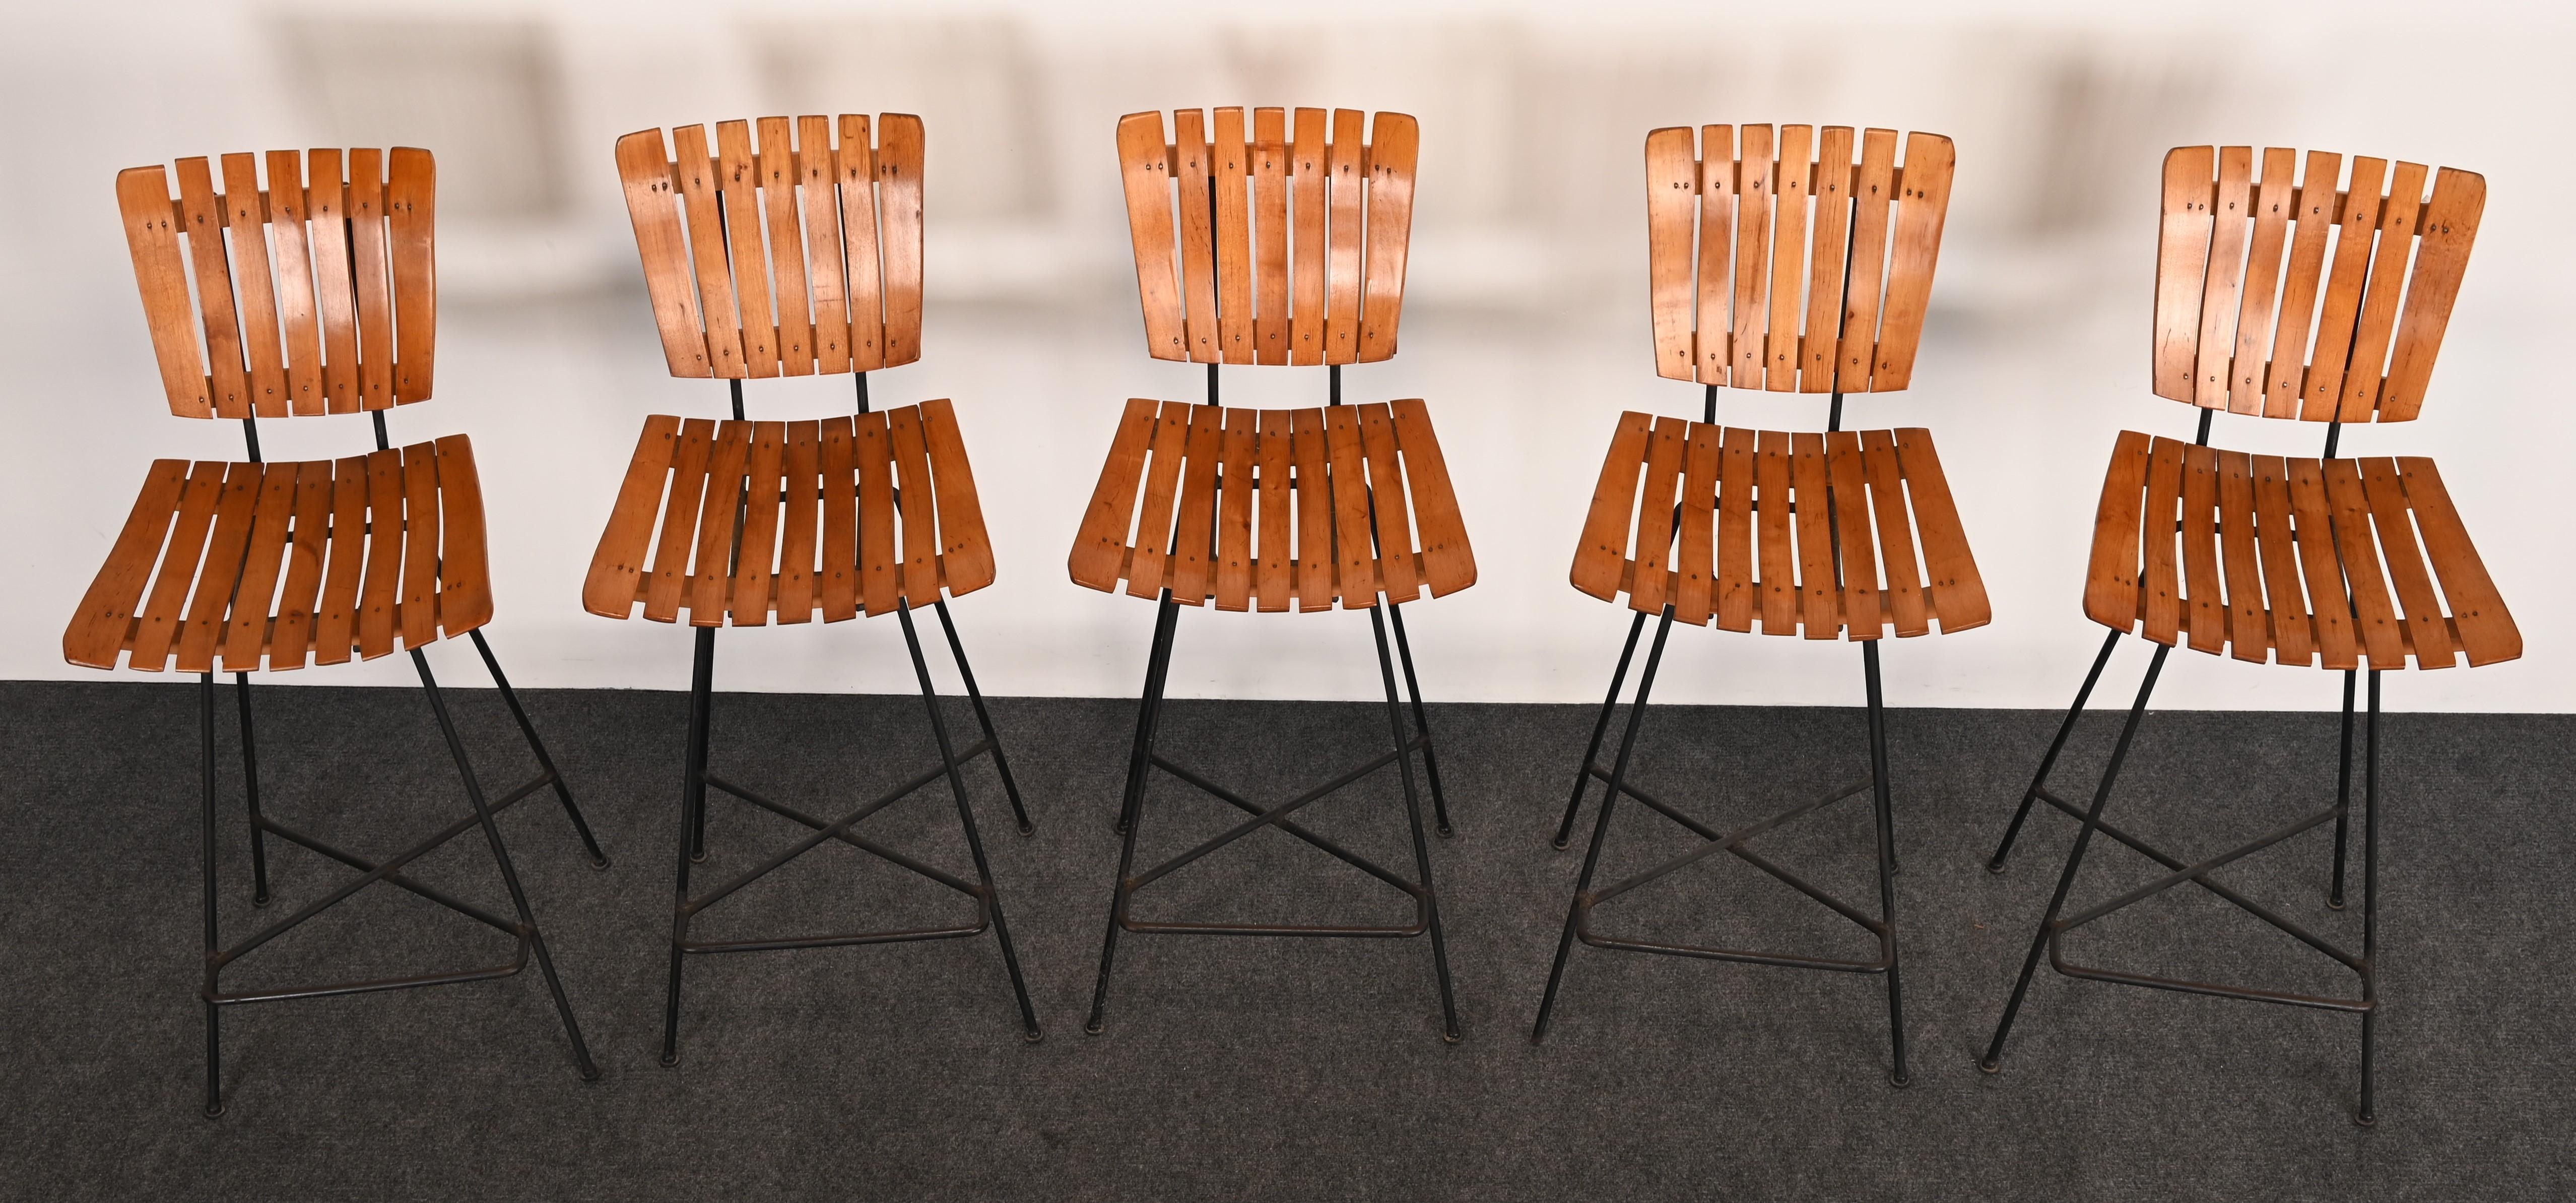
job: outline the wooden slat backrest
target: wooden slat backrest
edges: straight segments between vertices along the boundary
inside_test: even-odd
[[[401,148],[237,153],[125,170],[117,178],[118,203],[155,352],[172,413],[189,417],[280,417],[359,412],[429,399],[432,390],[436,318],[434,255],[435,167],[430,151]]]
[[[2234,413],[2315,421],[2402,421],[2417,417],[2482,213],[2486,189],[2481,175],[2447,167],[2433,173],[2428,198],[2425,166],[2364,157],[2352,159],[2348,177],[2341,155],[2266,147],[2177,147],[2165,157],[2154,321],[2153,390],[2158,396]]]
[[[638,131],[617,140],[616,159],[657,325],[673,376],[741,379],[865,371],[911,363],[920,357],[924,139],[918,116],[890,114],[780,117],[717,123],[712,141],[703,125]]]
[[[1918,132],[1904,136],[1901,164],[1896,131],[1834,126],[1713,125],[1654,129],[1646,141],[1652,329],[1659,376],[1770,392],[1895,392],[1910,385],[1949,200],[1955,153],[1948,137]]]
[[[1140,113],[1121,118],[1117,140],[1149,353],[1159,359],[1238,364],[1338,364],[1386,360],[1396,352],[1408,253],[1418,141],[1416,119],[1402,113],[1296,108],[1214,109]]]

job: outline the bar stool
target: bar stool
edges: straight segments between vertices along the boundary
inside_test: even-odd
[[[2341,424],[2417,418],[2484,206],[2482,176],[2442,167],[2427,198],[2425,166],[2356,156],[2344,186],[2342,155],[2263,149],[2258,179],[2251,146],[2174,148],[2164,160],[2152,371],[2154,394],[2200,407],[2194,441],[2124,431],[2117,437],[2101,495],[2084,597],[2085,615],[2111,629],[1988,866],[1998,874],[2035,802],[2045,802],[2082,823],[1981,1067],[1993,1074],[2042,954],[2065,976],[2361,1015],[2359,1124],[2375,1122],[2372,1055],[2377,1002],[2375,903],[2380,672],[2392,668],[2487,664],[2518,658],[2522,641],[2431,459],[2335,457]],[[2336,801],[2243,846],[2186,862],[2103,821],[2109,798],[2169,650],[2185,645],[2244,661],[2342,670],[2343,700]],[[2359,977],[2357,999],[2247,987],[2080,965],[2065,958],[2063,934],[2189,881],[2302,942]],[[2336,831],[2327,906],[2343,908],[2357,675],[2367,671],[2361,950],[2356,954],[2212,878],[2219,868],[2331,821]],[[2122,634],[2137,631],[2156,648],[2089,807],[2050,791],[2047,778]],[[2166,875],[2083,911],[2064,913],[2077,874],[2097,832],[2163,866]],[[2254,455],[2209,446],[2213,415],[2220,413],[2324,423],[2321,458]]]
[[[695,638],[661,1062],[675,1065],[684,955],[832,947],[996,935],[1029,1041],[1042,1039],[961,775],[961,766],[991,756],[1023,836],[1034,832],[944,600],[994,580],[992,551],[954,409],[944,398],[883,411],[870,409],[866,372],[917,361],[921,326],[923,126],[915,115],[866,116],[759,118],[718,123],[712,153],[702,125],[646,130],[619,138],[615,153],[661,340],[674,377],[725,379],[731,392],[731,421],[648,416],[584,585],[584,607],[596,615],[673,623],[685,612]],[[834,820],[759,794],[708,769],[709,714],[716,627],[844,621],[860,614],[898,616],[941,760]],[[709,941],[689,936],[696,915],[814,848],[837,840],[974,899],[974,920],[945,926]],[[704,859],[708,787],[809,829],[799,841],[693,898],[690,868]],[[944,777],[975,867],[971,881],[860,834],[862,821]],[[857,414],[793,422],[744,420],[744,379],[846,373],[853,374]],[[920,604],[936,610],[984,737],[956,748],[943,718],[911,613]]]
[[[1896,868],[1877,642],[1892,628],[1899,637],[1966,630],[1989,622],[1990,609],[1928,430],[1842,431],[1843,394],[1902,390],[1910,384],[1951,186],[1955,153],[1947,137],[1909,134],[1902,165],[1895,131],[1841,127],[1703,126],[1697,151],[1687,126],[1650,131],[1645,154],[1654,342],[1658,375],[1704,385],[1702,421],[1625,412],[1613,436],[1570,573],[1576,589],[1636,611],[1554,842],[1564,849],[1591,779],[1607,784],[1531,1038],[1544,1040],[1574,942],[1614,950],[1886,976],[1894,1085],[1909,1077],[1891,878]],[[1857,783],[1728,832],[1628,783],[1632,755],[1670,627],[1675,623],[1861,643],[1871,774]],[[1596,907],[1723,851],[1771,875],[1875,936],[1879,953],[1868,960],[1694,945],[1605,935],[1592,926]],[[1757,836],[1867,790],[1874,796],[1879,905],[1874,917],[1746,846]],[[1624,795],[1708,842],[1604,887],[1593,885],[1615,805]],[[1716,425],[1719,388],[1831,394],[1826,433],[1759,431]],[[1658,624],[1613,765],[1605,771],[1597,758],[1647,617]]]
[[[437,313],[434,270],[435,164],[426,149],[238,153],[177,160],[178,195],[162,165],[120,172],[116,196],[171,413],[243,422],[246,462],[155,460],[129,516],[63,637],[67,662],[95,668],[193,672],[200,676],[206,1116],[222,1115],[220,1013],[227,1006],[511,977],[535,958],[585,1080],[598,1076],[493,816],[551,787],[596,868],[609,865],[480,629],[493,617],[479,479],[466,435],[392,448],[384,411],[431,398]],[[249,673],[379,658],[400,647],[410,655],[472,812],[386,859],[345,851],[265,812],[260,798]],[[218,979],[229,964],[381,881],[511,935],[516,956],[499,964],[459,971],[227,992]],[[235,675],[256,907],[271,901],[266,838],[273,835],[360,874],[231,946],[221,943],[216,879],[215,672]],[[542,770],[536,777],[488,800],[422,649],[458,634],[469,636]],[[263,463],[257,420],[362,413],[372,416],[375,451],[338,460]],[[410,876],[406,865],[479,827],[515,911],[507,917]]]
[[[1427,409],[1419,399],[1343,406],[1341,366],[1386,360],[1396,352],[1418,143],[1416,120],[1402,114],[1353,110],[1294,109],[1261,108],[1232,107],[1172,113],[1142,112],[1121,118],[1117,140],[1150,355],[1207,364],[1206,404],[1129,400],[1067,563],[1075,584],[1159,602],[1120,818],[1120,863],[1087,1031],[1100,1032],[1119,933],[1390,938],[1429,934],[1447,1041],[1461,1038],[1412,763],[1420,753],[1441,834],[1452,832],[1399,605],[1472,586],[1476,567]],[[1369,611],[1387,704],[1391,749],[1282,802],[1258,802],[1164,755],[1157,742],[1179,608],[1212,602],[1219,610],[1318,613],[1339,605]],[[1398,926],[1188,922],[1139,919],[1130,912],[1134,894],[1171,873],[1266,827],[1286,832],[1412,898],[1415,918]],[[1417,868],[1409,879],[1294,821],[1293,813],[1394,763],[1401,778]],[[1149,777],[1155,768],[1252,817],[1150,869],[1134,863]],[[1219,406],[1220,364],[1326,366],[1328,405],[1284,411]],[[1388,647],[1389,625],[1412,704],[1409,732]]]

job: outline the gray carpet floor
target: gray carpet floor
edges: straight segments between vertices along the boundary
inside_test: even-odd
[[[583,1083],[538,977],[227,1011],[226,1118],[199,1117],[197,696],[192,684],[8,684],[1,758],[0,1194],[11,1198],[564,1199],[2539,1199],[2576,1190],[2568,963],[2576,839],[2563,799],[2576,718],[2402,714],[2385,720],[2379,1125],[2355,1127],[2356,1018],[2070,980],[2042,970],[2000,1076],[1975,1068],[2076,825],[2042,810],[2005,875],[1982,864],[2055,724],[2050,713],[1903,709],[1890,716],[1911,1089],[1893,1090],[1880,979],[1577,950],[1549,1041],[1527,1039],[1581,852],[1549,847],[1589,708],[1446,705],[1432,708],[1457,836],[1432,845],[1466,1040],[1441,1042],[1428,942],[1125,938],[1103,1035],[1082,1033],[1118,845],[1111,828],[1134,705],[1113,700],[994,700],[1038,834],[1019,837],[988,765],[965,773],[1047,1038],[1024,1044],[993,939],[690,959],[680,1065],[657,1064],[685,697],[651,692],[530,692],[528,703],[616,864],[589,870],[556,803],[541,793],[501,820],[604,1077]],[[380,854],[466,812],[419,692],[275,687],[258,693],[262,781],[273,813],[350,848]],[[2146,722],[2111,819],[2188,857],[2209,854],[2332,799],[2333,716],[2158,712]],[[1866,775],[1857,710],[1659,707],[1646,724],[1637,781],[1725,827]],[[716,769],[776,798],[832,814],[935,761],[918,698],[723,695],[714,709]],[[1164,747],[1258,799],[1283,799],[1384,746],[1384,709],[1350,704],[1174,702]],[[2349,973],[2189,886],[2085,928],[2068,945],[2096,965],[2347,992]],[[505,937],[382,885],[238,963],[228,987],[457,967],[506,958]],[[1140,894],[1141,915],[1401,922],[1403,897],[1277,832],[1261,832]],[[1620,933],[1867,956],[1866,933],[1725,855],[1602,909]],[[705,913],[710,938],[948,922],[965,900],[846,847],[827,846]],[[272,844],[277,903],[252,910],[230,688],[222,701],[222,922],[233,939],[334,888],[345,869]],[[2223,880],[2356,947],[2360,914],[2322,905],[2331,835],[2319,829],[2225,869]],[[1761,838],[1755,847],[1865,908],[1874,904],[1865,798]],[[1411,864],[1399,790],[1385,772],[1312,808],[1306,822],[1394,865]],[[963,873],[969,862],[944,788],[870,818],[866,834]],[[1141,857],[1158,860],[1226,827],[1237,813],[1164,777],[1148,802]],[[700,883],[722,879],[794,841],[792,824],[719,798]],[[533,771],[495,693],[453,693],[478,769],[496,791]],[[420,878],[506,909],[482,841],[470,835],[420,863]],[[1623,806],[1604,863],[1619,873],[1692,846],[1670,822]],[[2076,901],[2102,901],[2160,872],[2141,856],[2098,844]],[[2117,730],[2110,714],[2084,724],[2057,778],[2063,793],[2086,792]]]

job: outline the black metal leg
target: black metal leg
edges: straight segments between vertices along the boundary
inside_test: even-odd
[[[460,773],[469,800],[474,809],[521,925],[567,1034],[577,1066],[584,1080],[596,1080],[600,1073],[589,1052],[529,904],[462,743],[424,654],[415,647],[410,652],[435,716]]]
[[[2365,1127],[2375,1123],[2375,1100],[2374,1047],[2377,992],[2375,925],[2375,892],[2378,838],[2377,792],[2381,669],[2370,669],[2364,779],[2363,921],[2363,986],[2365,999],[2372,1005],[2362,1015],[2360,1104],[2354,1118]]]
[[[696,630],[678,837],[676,843],[675,901],[669,954],[662,1064],[669,1067],[678,1063],[677,1033],[680,1011],[684,948],[689,918],[689,882],[692,862],[703,856],[694,850],[703,826],[712,668],[715,630],[710,627]]]
[[[1402,781],[1422,891],[1422,899],[1434,960],[1444,1019],[1443,1039],[1456,1044],[1462,1036],[1455,1008],[1451,978],[1420,808],[1413,781],[1411,757],[1405,754],[1408,737],[1398,699],[1394,667],[1389,655],[1387,629],[1380,611],[1396,609],[1392,600],[1369,609],[1386,696],[1393,744]],[[1423,728],[1423,750],[1428,764],[1430,745],[1427,726]]]
[[[1436,745],[1432,738],[1399,606],[1389,605],[1386,619],[1393,626],[1394,639],[1415,727],[1420,734],[1425,772],[1433,802],[1437,833],[1444,838],[1454,835],[1437,764]]]
[[[260,796],[250,687],[247,672],[236,673],[236,689],[248,814],[250,818],[250,841],[254,882],[253,907],[265,907],[270,899]]]
[[[1577,922],[1593,880],[1617,800],[1620,796],[1673,618],[1673,607],[1664,606],[1647,661],[1641,673],[1638,694],[1632,707],[1569,910],[1531,1037],[1533,1043],[1544,1040],[1577,929]]]
[[[2346,851],[2349,814],[2356,670],[2345,670],[2344,676],[2333,865],[2327,904],[2331,909],[2342,910],[2345,904]]]
[[[2021,973],[1979,1067],[1987,1073],[1999,1071],[2001,1051],[2077,875],[2086,850],[2099,824],[2134,736],[2171,646],[2158,645],[2069,855],[2055,891],[2032,942]]]
[[[1043,1039],[1043,1031],[1035,1015],[973,813],[912,618],[909,604],[898,600],[896,610],[918,678],[929,720],[976,870],[985,903],[989,911],[1009,979],[1023,1017],[1025,1038],[1033,1043]]]
[[[2107,635],[2099,652],[2021,802],[1987,866],[1989,872],[1998,874],[2003,871],[2007,857],[2074,728],[2082,714],[2089,697],[2118,642],[2122,632],[2115,630]]]
[[[202,805],[201,832],[202,910],[205,956],[203,981],[205,1085],[202,1109],[207,1119],[219,1118],[225,1109],[221,1094],[220,1011],[216,1002],[220,941],[217,887],[216,795],[215,688],[212,672],[201,673]]]
[[[468,633],[534,756],[549,779],[567,817],[575,828],[594,869],[606,870],[611,861],[601,848],[574,799],[561,773],[553,761],[479,628]]]
[[[1129,902],[1137,835],[1159,720],[1179,607],[1166,589],[1162,594],[1138,716],[1127,781],[1116,826],[1122,837],[1119,867],[1090,1014],[1086,1022],[1086,1032],[1097,1035],[1103,1028],[1106,998],[1119,935]]]
[[[1607,694],[1596,719],[1596,724],[1577,770],[1574,786],[1558,830],[1552,840],[1553,846],[1561,850],[1567,848],[1575,820],[1634,652],[1649,614],[1641,611],[1636,614],[1622,650]]]
[[[1876,837],[1879,861],[1879,887],[1885,947],[1887,992],[1893,1063],[1890,1080],[1897,1088],[1909,1085],[1910,1075],[1899,968],[1899,943],[1894,915],[1893,884],[1896,862],[1892,820],[1892,796],[1877,641],[1862,643],[1865,677],[1872,780],[1875,795]]]
[[[1026,836],[1034,834],[1034,826],[1025,809],[1000,738],[993,724],[943,597],[933,603],[981,730],[990,747],[994,765],[1010,803],[1020,834]]]

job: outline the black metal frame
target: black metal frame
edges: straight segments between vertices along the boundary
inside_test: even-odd
[[[1286,801],[1265,807],[1160,754],[1156,749],[1180,604],[1166,588],[1161,593],[1122,803],[1114,828],[1123,836],[1118,871],[1086,1032],[1100,1034],[1120,931],[1144,934],[1375,938],[1406,938],[1429,933],[1442,1011],[1442,1039],[1453,1044],[1462,1038],[1413,767],[1413,754],[1421,754],[1440,836],[1453,835],[1433,749],[1433,742],[1398,604],[1384,598],[1368,608],[1390,723],[1391,748]],[[1135,892],[1188,864],[1265,828],[1278,828],[1409,896],[1415,903],[1414,921],[1401,925],[1291,924],[1236,924],[1138,920],[1130,914]],[[1291,820],[1292,813],[1369,776],[1390,763],[1398,764],[1419,881],[1408,879]],[[1151,773],[1156,768],[1252,817],[1141,873],[1135,867],[1136,842]],[[1207,405],[1218,405],[1218,364],[1207,364]],[[1414,728],[1407,734],[1405,701],[1398,696],[1396,661],[1400,660]],[[1329,405],[1340,405],[1340,365],[1329,367]],[[1369,500],[1371,541],[1377,541],[1373,490]],[[1389,626],[1396,654],[1390,656]]]
[[[686,955],[804,949],[964,938],[994,930],[1029,1042],[1043,1039],[959,769],[990,754],[1022,836],[1035,833],[944,598],[933,603],[984,738],[962,749],[953,747],[908,602],[898,602],[896,610],[941,759],[938,766],[914,775],[832,822],[759,794],[713,773],[708,767],[715,626],[696,627],[676,866],[661,1064],[677,1065],[683,965]],[[964,925],[714,941],[691,940],[688,927],[699,913],[816,847],[837,840],[976,900],[975,922]],[[706,860],[707,791],[709,787],[810,829],[804,839],[695,898],[690,893],[691,865]],[[973,883],[857,834],[860,822],[945,776],[975,867]],[[866,372],[855,372],[858,412],[869,412]],[[740,380],[730,380],[734,418],[744,418]]]
[[[1552,845],[1565,850],[1590,781],[1598,777],[1607,785],[1532,1032],[1533,1044],[1546,1038],[1573,945],[1719,961],[1885,976],[1892,1056],[1891,1083],[1901,1088],[1911,1082],[1894,911],[1895,856],[1883,698],[1876,640],[1862,640],[1870,777],[1732,831],[1720,831],[1627,782],[1627,775],[1674,617],[1673,606],[1663,607],[1612,767],[1605,772],[1597,761],[1648,614],[1640,610],[1635,616],[1577,772],[1574,786]],[[1594,908],[1718,853],[1727,853],[1777,879],[1877,938],[1878,955],[1866,960],[1703,946],[1607,936],[1592,930]],[[1746,847],[1751,839],[1865,791],[1872,793],[1880,912],[1875,918]],[[1623,794],[1702,838],[1707,843],[1596,890],[1593,884],[1616,803]],[[1826,501],[1837,585],[1844,570],[1830,492]],[[1704,423],[1716,422],[1717,385],[1705,386]],[[1832,394],[1829,430],[1840,430],[1842,394]]]
[[[596,869],[610,865],[479,628],[470,637],[543,771],[489,803],[423,652],[407,648],[474,813],[383,861],[374,861],[332,845],[268,815],[261,806],[249,673],[234,673],[254,883],[253,906],[264,907],[271,901],[265,837],[271,834],[357,871],[362,875],[231,946],[222,944],[218,904],[216,812],[218,795],[215,672],[200,673],[203,806],[201,820],[202,900],[205,953],[201,994],[205,1024],[205,1116],[222,1116],[220,1012],[229,1005],[357,994],[504,978],[520,973],[533,954],[563,1024],[575,1063],[585,1081],[599,1076],[493,816],[540,790],[551,786]],[[514,937],[517,955],[505,963],[473,969],[231,993],[222,991],[219,974],[231,963],[381,880]],[[516,918],[510,919],[403,875],[400,869],[479,825],[509,894]],[[244,418],[245,441],[251,462],[262,461],[254,418]],[[390,447],[382,411],[371,411],[378,450]]]
[[[2356,681],[2362,669],[2344,670],[2337,790],[2333,806],[2303,816],[2243,845],[2187,863],[2103,821],[2108,802],[2171,646],[2154,642],[2154,654],[2089,807],[2081,807],[2048,789],[2048,778],[2124,632],[2110,631],[1986,868],[1998,875],[2035,804],[2042,802],[2082,822],[2052,896],[1979,1068],[1989,1074],[2000,1072],[2003,1048],[2044,952],[2052,968],[2068,977],[2361,1015],[2359,1103],[2352,1116],[2363,1127],[2375,1123],[2375,1022],[2378,997],[2375,912],[2380,694],[2380,668],[2368,670],[2363,781],[2362,948],[2357,955],[2209,877],[2229,863],[2334,821],[2333,858],[2326,905],[2340,911],[2345,905],[2346,854],[2350,822]],[[2067,961],[2062,948],[2063,934],[2187,882],[2197,885],[2352,971],[2359,980],[2359,998],[2320,996],[2083,966]],[[2167,875],[2072,915],[2065,914],[2067,900],[2091,842],[2097,832],[2165,867]],[[2213,410],[2202,409],[2195,443],[2208,444]],[[2329,423],[2323,456],[2334,456],[2341,423]]]

